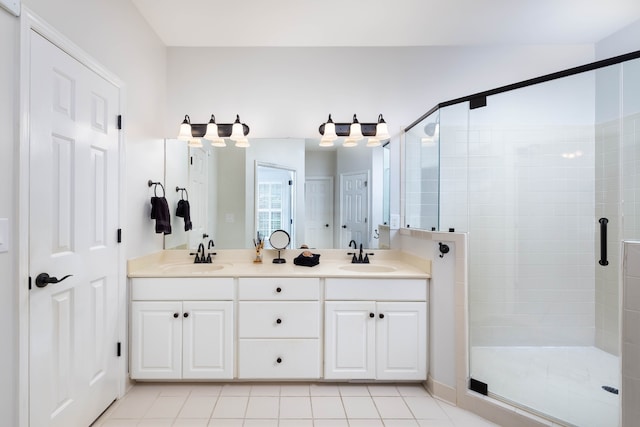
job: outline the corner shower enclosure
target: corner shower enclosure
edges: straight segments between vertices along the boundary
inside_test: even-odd
[[[640,52],[634,53],[440,104],[405,130],[405,227],[469,232],[468,279],[470,377],[479,391],[486,387],[488,395],[563,424],[590,427],[619,425],[620,351],[620,297],[621,240],[640,238]]]

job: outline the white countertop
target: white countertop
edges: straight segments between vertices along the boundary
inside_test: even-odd
[[[213,250],[217,253],[210,264],[194,264],[194,256],[189,254],[189,250],[167,250],[128,260],[128,276],[132,278],[140,277],[312,277],[375,278],[430,278],[432,261],[394,250],[368,250],[370,260],[370,264],[352,264],[348,249],[311,250],[312,253],[320,254],[320,263],[314,267],[298,266],[293,263],[293,259],[301,253],[301,249],[281,251],[281,257],[287,260],[285,264],[276,264],[271,261],[277,257],[277,250],[263,250],[263,263],[254,263],[255,251],[250,249]]]

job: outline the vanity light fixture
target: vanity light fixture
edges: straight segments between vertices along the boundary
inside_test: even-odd
[[[342,145],[346,147],[352,147],[357,146],[359,141],[365,137],[369,137],[366,146],[373,147],[381,145],[382,141],[386,140],[390,138],[387,125],[382,114],[379,114],[377,123],[360,123],[355,113],[351,123],[334,123],[330,114],[327,122],[320,125],[319,131],[322,136],[319,146],[333,146],[335,140],[339,137],[346,137]]]
[[[190,146],[195,147],[202,147],[201,138],[209,140],[214,147],[225,147],[226,145],[224,138],[228,138],[236,142],[236,147],[248,147],[249,143],[246,137],[251,129],[245,124],[240,122],[239,115],[236,115],[236,119],[234,123],[217,123],[214,115],[212,114],[209,122],[204,124],[191,123],[190,116],[186,115],[180,127],[180,131],[178,137],[179,140],[188,141]]]

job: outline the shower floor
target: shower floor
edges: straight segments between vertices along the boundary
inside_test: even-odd
[[[549,416],[565,423],[582,427],[614,427],[619,425],[619,396],[603,390],[602,386],[612,386],[619,390],[619,358],[594,347],[472,347],[471,356],[471,376],[475,379],[488,383],[489,395],[519,406],[523,406],[543,415]]]

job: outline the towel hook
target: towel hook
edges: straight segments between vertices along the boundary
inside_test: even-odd
[[[148,184],[149,187],[154,186],[154,196],[157,197],[158,197],[156,192],[157,190],[157,186],[159,185],[162,189],[162,197],[165,197],[165,191],[164,187],[161,182],[155,182],[149,179]]]
[[[176,192],[181,192],[181,199],[184,200],[188,201],[188,192],[186,188],[181,188],[177,186],[176,187]],[[186,198],[185,200],[185,196],[186,194]]]

